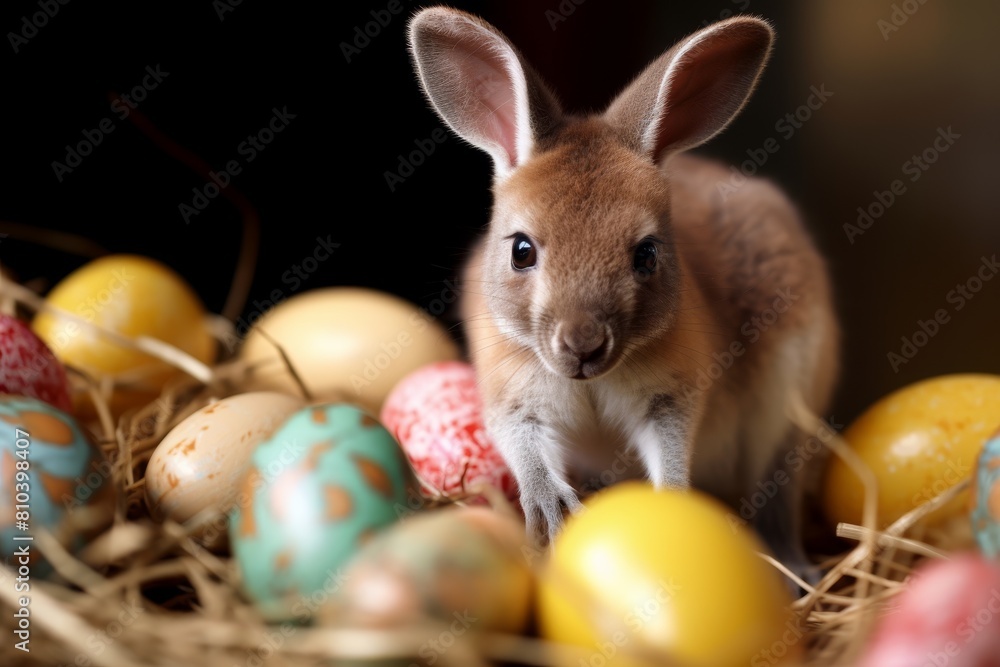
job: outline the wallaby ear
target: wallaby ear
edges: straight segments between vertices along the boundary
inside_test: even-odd
[[[502,33],[493,26],[470,14],[446,7],[433,7],[419,11],[408,25],[410,50],[422,88],[440,117],[458,135],[491,155],[495,166],[495,175],[502,178],[528,158],[538,137],[552,128],[559,120],[561,112],[555,97]]]
[[[674,153],[698,146],[722,131],[740,111],[754,89],[770,53],[775,34],[767,22],[753,17],[735,17],[711,25],[685,38],[649,65],[609,106],[604,117],[620,131],[633,149],[659,162]]]

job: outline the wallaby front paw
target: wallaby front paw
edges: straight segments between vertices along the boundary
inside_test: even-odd
[[[583,506],[573,489],[568,486],[564,489],[552,488],[540,493],[536,492],[527,497],[522,493],[521,502],[526,518],[526,531],[528,537],[537,548],[545,548],[554,541],[562,528],[567,511],[572,514],[580,510]]]

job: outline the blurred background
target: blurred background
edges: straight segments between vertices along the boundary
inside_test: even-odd
[[[472,238],[489,221],[491,165],[487,157],[453,137],[433,143],[440,124],[416,86],[405,45],[406,16],[421,5],[407,0],[370,0],[325,5],[229,0],[195,3],[69,3],[11,0],[2,6],[3,136],[0,189],[0,263],[42,291],[87,260],[87,247],[74,240],[57,248],[55,232],[79,235],[109,251],[144,254],[167,263],[187,278],[213,312],[222,312],[245,230],[240,211],[222,195],[201,203],[195,198],[206,182],[139,129],[136,111],[217,172],[236,161],[230,188],[243,194],[260,216],[260,244],[244,318],[259,310],[277,289],[285,296],[333,284],[380,288],[428,308],[452,280]],[[486,0],[451,3],[483,16],[509,35],[573,111],[599,110],[650,60],[690,31],[738,12],[764,16],[775,24],[779,41],[757,93],[733,125],[701,150],[782,184],[803,211],[833,273],[844,330],[844,374],[832,417],[844,425],[883,394],[922,378],[953,372],[1000,372],[1000,346],[996,346],[1000,281],[991,260],[1000,245],[996,198],[1000,64],[1000,5],[982,0],[861,0],[765,1]],[[338,245],[328,260],[313,261],[320,238]],[[412,173],[399,162],[431,141]],[[772,137],[780,148],[761,161],[761,148]],[[134,108],[110,101],[114,92],[130,95]],[[280,132],[261,134],[276,117]]]

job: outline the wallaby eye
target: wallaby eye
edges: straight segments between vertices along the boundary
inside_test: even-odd
[[[654,243],[650,241],[644,241],[637,246],[633,260],[633,267],[635,271],[641,275],[646,276],[652,273],[656,265],[657,257],[657,249]]]
[[[512,247],[512,266],[517,270],[525,270],[535,265],[536,261],[536,251],[530,239],[526,235],[518,233],[514,236]]]

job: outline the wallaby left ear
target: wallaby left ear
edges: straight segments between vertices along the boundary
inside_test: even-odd
[[[669,155],[701,145],[723,130],[741,110],[753,91],[769,57],[774,38],[773,28],[763,20],[750,17],[734,17],[709,26],[685,38],[653,62],[612,102],[604,117],[620,131],[633,149],[659,163]]]
[[[531,156],[537,138],[559,122],[562,112],[554,95],[509,41],[497,28],[473,15],[447,7],[431,7],[419,11],[409,23],[409,40],[412,57],[423,89],[438,114],[456,134],[491,155],[495,168],[495,179],[502,179]]]

